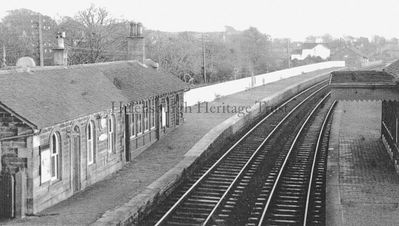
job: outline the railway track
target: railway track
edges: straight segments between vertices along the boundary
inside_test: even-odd
[[[179,186],[163,203],[140,223],[144,225],[217,225],[221,224],[230,225],[234,224],[241,225],[247,224],[254,225],[264,222],[278,222],[278,220],[273,221],[273,216],[297,218],[282,214],[276,214],[271,208],[279,205],[277,201],[280,196],[282,179],[290,178],[294,181],[305,178],[304,174],[295,174],[295,169],[301,169],[300,161],[310,162],[311,155],[316,160],[323,158],[316,154],[306,154],[304,150],[313,145],[305,143],[314,141],[314,139],[309,139],[304,142],[300,134],[305,131],[314,133],[308,137],[324,137],[316,135],[317,128],[325,128],[325,126],[307,126],[312,121],[326,116],[315,117],[316,113],[326,105],[332,105],[328,102],[326,82],[315,85],[291,98],[261,120],[231,147],[218,159],[204,166],[190,178]],[[323,209],[317,209],[320,200],[310,196],[306,198],[312,205],[305,205],[309,213],[315,214]],[[303,181],[312,181],[309,191],[324,193],[317,190],[320,180],[319,175]],[[286,165],[294,169],[294,173],[291,177],[287,172]],[[315,161],[314,166],[304,168],[324,168]],[[317,222],[318,217],[310,217],[308,221]],[[309,107],[315,110],[309,112]],[[292,193],[287,195],[281,197],[289,197]],[[286,210],[288,213],[293,210]],[[323,146],[321,142],[318,146]],[[309,193],[299,192],[303,194]]]
[[[329,117],[335,104],[330,103],[328,108],[326,107],[319,109],[319,114],[314,114],[318,107],[314,108],[312,112],[308,117],[298,133],[287,154],[281,164],[277,162],[262,189],[261,195],[268,198],[263,201],[264,205],[261,218],[257,222],[258,218],[253,216],[248,219],[254,222],[249,223],[252,225],[275,225],[277,224],[290,225],[324,224],[323,213],[324,192],[322,192],[324,170],[326,166],[325,155],[318,153],[320,149],[326,150],[327,142],[325,135]],[[322,100],[318,105],[331,102],[328,100]]]

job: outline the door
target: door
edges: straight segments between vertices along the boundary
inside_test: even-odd
[[[80,190],[81,188],[80,168],[81,162],[81,149],[80,134],[80,130],[78,126],[75,126],[74,131],[72,138],[72,145],[73,151],[72,149],[73,157],[72,165],[73,171],[73,178],[72,176],[73,184],[73,191],[76,192]]]
[[[5,218],[13,218],[14,216],[14,206],[15,208],[14,194],[15,190],[14,189],[14,176],[9,173],[2,173],[0,176],[0,219]]]

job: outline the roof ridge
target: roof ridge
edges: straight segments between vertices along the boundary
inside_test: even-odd
[[[3,70],[0,70],[0,75],[5,74],[27,72],[45,71],[61,69],[72,69],[87,68],[99,66],[112,65],[126,63],[136,63],[144,68],[147,68],[147,66],[140,62],[136,60],[126,60],[124,61],[119,61],[101,62],[86,64],[80,64],[64,66],[48,66],[40,67],[42,66],[34,67],[27,67],[21,68],[21,67]]]

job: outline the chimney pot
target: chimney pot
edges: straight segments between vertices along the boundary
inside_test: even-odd
[[[65,32],[58,32],[56,36],[56,37],[58,43],[57,48],[59,49],[63,49],[65,48],[64,41],[65,36]]]
[[[54,65],[61,65],[66,66],[67,64],[67,51],[65,48],[64,40],[65,36],[65,32],[58,32],[56,36],[57,42],[58,43],[57,47],[53,49],[54,57]]]
[[[142,63],[144,62],[145,56],[145,41],[143,35],[143,27],[141,23],[130,22],[130,34],[128,38],[127,39],[128,41],[127,46],[128,50],[127,59],[130,60],[137,60]]]
[[[142,23],[138,23],[137,26],[137,36],[142,37],[143,35],[143,27]]]
[[[136,36],[136,23],[135,22],[131,22],[130,25],[130,35],[128,36],[132,37]]]

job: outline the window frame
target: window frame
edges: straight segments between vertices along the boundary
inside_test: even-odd
[[[129,119],[129,123],[130,137],[132,138],[136,137],[136,128],[135,121],[136,123],[135,114],[133,111],[131,114],[130,112]]]
[[[50,138],[50,171],[51,176],[50,181],[53,181],[60,180],[61,176],[60,157],[60,149],[61,144],[60,140],[60,136],[58,132],[53,132]],[[54,152],[55,149],[55,154]]]
[[[138,136],[142,134],[143,134],[143,119],[142,115],[143,107],[142,102],[139,102],[138,105],[142,106],[140,107],[140,111],[139,112],[135,112],[136,116],[136,132],[137,136]]]
[[[169,107],[170,103],[170,98],[168,97],[166,97],[165,103],[166,107],[165,105],[166,124],[165,127],[168,128],[170,127],[170,105]]]
[[[144,126],[144,132],[148,132],[150,127],[149,120],[148,102],[148,100],[146,100],[145,102],[144,100],[144,105],[143,112],[144,116],[143,120]]]
[[[95,160],[95,147],[94,143],[95,139],[94,140],[95,132],[95,126],[93,121],[89,121],[88,125],[87,126],[86,145],[87,143],[87,161],[88,165],[90,165],[94,164]],[[91,155],[91,160],[90,158]]]
[[[115,145],[116,141],[115,136],[116,133],[115,132],[116,127],[115,124],[115,117],[114,115],[110,115],[110,116],[107,120],[107,126],[108,144],[108,152],[110,153],[114,153],[115,151]]]
[[[154,129],[155,127],[155,108],[156,110],[155,105],[155,100],[153,97],[150,101],[151,108],[152,108],[150,112],[150,129]]]

